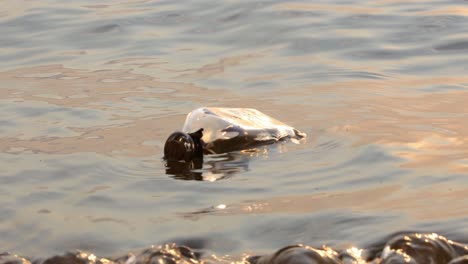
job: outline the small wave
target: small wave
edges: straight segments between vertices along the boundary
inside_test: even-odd
[[[453,42],[437,46],[435,49],[441,51],[451,51],[460,50],[464,50],[468,49],[468,40],[460,40],[462,41]]]
[[[8,253],[0,254],[0,264],[68,264],[72,263],[81,264],[158,264],[215,263],[275,264],[298,264],[321,263],[325,264],[364,263],[382,264],[399,263],[412,263],[417,264],[438,263],[459,264],[468,263],[468,245],[450,240],[435,233],[403,233],[392,236],[385,244],[374,245],[366,249],[361,249],[353,247],[343,250],[338,250],[325,246],[318,248],[305,245],[293,245],[282,248],[269,255],[249,256],[245,255],[236,260],[229,256],[219,257],[214,255],[204,256],[203,252],[182,245],[170,244],[147,248],[136,254],[130,252],[123,256],[114,259],[110,258],[102,258],[90,253],[81,251],[69,252],[60,256],[55,256],[42,260],[29,260],[20,256]]]

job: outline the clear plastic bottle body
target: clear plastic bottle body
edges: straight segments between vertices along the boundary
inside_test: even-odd
[[[204,148],[206,153],[220,153],[251,148],[261,145],[265,145],[288,139],[300,139],[305,137],[305,134],[255,109],[247,108],[225,108],[203,107],[194,110],[188,114],[182,132],[189,133],[197,130],[203,128],[203,135],[202,139],[205,144]]]

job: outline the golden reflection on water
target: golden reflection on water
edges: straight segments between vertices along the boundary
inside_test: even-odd
[[[33,1],[21,0],[4,0],[6,1],[2,1],[2,8],[0,11],[0,20],[5,19],[7,19],[20,16],[26,13],[31,9],[35,7],[40,6],[40,3],[37,3]]]
[[[434,10],[426,11],[422,11],[421,14],[428,15],[448,15],[446,14],[454,15],[467,16],[468,14],[468,7],[461,5],[450,5],[452,6],[440,7],[442,8],[437,8]]]
[[[323,127],[326,122],[331,125],[325,129],[330,132],[334,132],[354,137],[357,145],[374,144],[384,146],[397,156],[402,157],[405,161],[402,167],[421,168],[439,167],[454,172],[467,172],[466,159],[468,152],[468,128],[465,124],[468,117],[466,113],[466,102],[468,98],[468,92],[462,90],[458,91],[438,92],[430,93],[417,91],[430,86],[456,85],[465,86],[468,82],[468,78],[464,76],[441,77],[437,76],[415,77],[400,76],[396,79],[345,81],[302,88],[301,95],[313,89],[315,98],[332,94],[337,99],[333,99],[327,106],[327,111],[323,113],[323,105],[314,106],[310,104],[306,109],[312,112],[320,112],[324,115],[321,119],[322,123],[315,124],[319,127]]]
[[[395,155],[404,158],[403,167],[419,168],[438,167],[455,172],[468,172],[467,159],[468,153],[468,128],[464,125],[467,117],[465,103],[468,99],[468,92],[458,91],[439,93],[421,93],[414,89],[440,85],[462,85],[468,83],[468,78],[463,76],[437,77],[409,77],[401,76],[397,79],[343,81],[330,84],[321,84],[310,87],[295,87],[291,92],[286,89],[276,91],[278,96],[307,98],[312,95],[316,97],[334,95],[327,101],[299,102],[297,107],[281,104],[277,104],[251,97],[247,94],[232,94],[227,90],[223,90],[223,96],[230,99],[219,103],[217,94],[211,90],[187,83],[162,81],[147,75],[134,73],[129,70],[108,70],[90,71],[69,69],[58,65],[17,69],[0,73],[0,98],[18,106],[39,103],[70,109],[96,110],[107,115],[96,124],[83,126],[81,121],[66,128],[72,133],[52,136],[46,132],[30,137],[19,135],[0,138],[0,150],[9,153],[26,151],[61,154],[83,152],[93,152],[111,155],[145,156],[160,154],[162,142],[171,131],[181,126],[185,115],[167,113],[162,103],[168,104],[189,100],[201,105],[248,107],[252,105],[301,129],[313,129],[322,133],[337,133],[355,138],[356,144],[378,144],[387,148]],[[246,56],[235,59],[221,60],[218,66],[204,66],[194,74],[213,75],[212,69],[220,70],[250,57]],[[23,123],[25,131],[36,129]],[[131,103],[139,98],[147,100]],[[412,87],[411,91],[404,87]]]
[[[273,214],[278,213],[295,214],[312,213],[337,210],[344,208],[353,212],[363,212],[367,211],[403,214],[414,219],[421,220],[428,220],[432,221],[463,217],[468,214],[468,209],[461,201],[465,196],[468,191],[468,187],[456,187],[440,184],[436,191],[432,186],[410,190],[398,185],[389,185],[381,187],[361,189],[352,191],[334,191],[292,196],[279,196],[236,204],[226,204],[222,208],[214,207],[215,210],[205,210],[179,214],[185,218],[197,218],[204,214],[211,215],[225,215],[229,216],[247,214]],[[432,197],[438,198],[431,200],[431,207],[427,206],[428,200]],[[402,191],[406,194],[401,195]]]
[[[459,163],[468,156],[468,128],[464,125],[464,121],[467,117],[465,111],[465,103],[468,98],[468,92],[451,92],[447,93],[436,93],[402,97],[398,96],[386,97],[382,101],[378,98],[362,100],[352,112],[360,118],[342,117],[349,119],[349,123],[336,129],[354,135],[358,135],[360,144],[375,143],[388,147],[396,155],[406,159],[405,167],[445,167],[454,172],[467,171],[465,166]],[[467,81],[466,77],[464,80],[458,79],[457,83]],[[436,79],[433,84],[437,84]]]
[[[26,105],[33,105],[39,102],[68,109],[84,109],[97,110],[103,113],[109,113],[108,122],[98,123],[90,127],[83,127],[80,122],[67,128],[72,131],[78,133],[79,136],[51,137],[46,133],[25,139],[21,135],[0,138],[0,149],[4,152],[12,152],[16,149],[25,149],[30,151],[57,154],[84,152],[93,152],[107,154],[117,153],[125,155],[147,156],[160,153],[160,144],[145,144],[152,140],[163,140],[174,129],[181,126],[180,122],[183,118],[175,119],[171,113],[163,114],[158,102],[193,99],[196,94],[197,99],[211,97],[205,89],[188,84],[160,82],[151,77],[122,70],[81,71],[63,68],[60,64],[15,70],[0,73],[1,84],[0,99],[13,103],[18,106]],[[138,109],[128,98],[154,98],[156,106],[152,108],[152,101]],[[37,130],[37,127],[22,127],[23,130],[33,129]]]
[[[224,73],[225,69],[231,67],[236,66],[246,61],[251,60],[258,59],[259,55],[241,55],[239,56],[228,57],[221,59],[217,62],[204,65],[200,67],[192,69],[187,69],[183,70],[184,74],[174,77],[177,78],[182,78],[186,77],[197,78],[207,78],[211,76]]]

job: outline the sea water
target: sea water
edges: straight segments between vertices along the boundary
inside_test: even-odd
[[[281,252],[323,253],[323,245],[333,255],[351,250],[375,253],[370,257],[380,257],[386,245],[405,245],[397,241],[433,241],[444,248],[444,238],[459,243],[468,242],[468,184],[467,73],[468,63],[467,7],[464,1],[263,1],[99,1],[8,1],[0,6],[0,212],[0,249],[35,261],[81,250],[87,259],[107,258],[114,261],[130,253],[143,257],[154,252],[177,255],[178,251],[199,253],[198,261],[218,260],[243,261],[249,256],[267,257],[281,249],[298,244]],[[201,169],[189,170],[190,177],[167,174],[162,156],[165,139],[173,131],[182,129],[188,112],[201,107],[254,108],[308,135],[305,141],[298,145],[287,141],[242,151],[208,155]],[[446,256],[442,251],[430,249],[435,255]]]

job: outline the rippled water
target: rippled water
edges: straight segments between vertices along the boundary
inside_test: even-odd
[[[326,245],[338,251],[354,247],[366,248],[402,231],[435,232],[462,243],[468,242],[468,12],[468,1],[407,1],[389,0],[367,1],[181,1],[27,1],[5,0],[0,7],[0,203],[0,251],[9,251],[34,260],[76,250],[90,251],[99,256],[118,257],[141,249],[173,242],[206,252],[240,261],[247,255],[267,255],[285,246],[299,243],[316,247]],[[208,157],[202,169],[179,174],[167,173],[161,158],[164,141],[172,131],[181,129],[187,113],[200,106],[253,107],[309,134],[305,144],[279,144],[247,152],[237,152]]]

